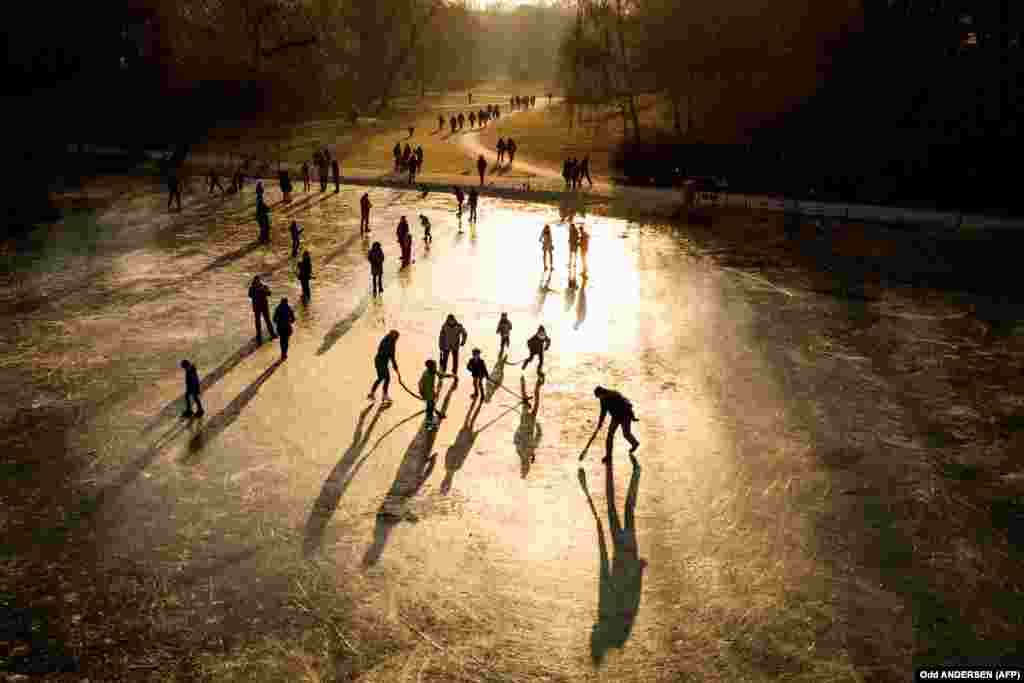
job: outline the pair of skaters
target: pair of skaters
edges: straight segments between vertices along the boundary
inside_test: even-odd
[[[590,235],[583,226],[577,227],[575,223],[570,223],[569,230],[569,264],[570,270],[577,265],[578,253],[582,254],[584,274],[587,270],[587,257],[589,246]],[[553,240],[550,225],[545,224],[539,239],[542,249],[542,254],[545,270],[553,268]]]

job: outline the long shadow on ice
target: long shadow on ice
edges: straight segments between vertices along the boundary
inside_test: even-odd
[[[514,443],[521,462],[521,475],[524,480],[527,476],[530,468],[536,457],[536,451],[543,434],[541,427],[537,420],[540,400],[540,388],[542,381],[538,375],[535,386],[532,407],[524,402],[521,408],[520,424],[514,435]],[[521,395],[526,396],[526,386],[524,377],[520,377]]]
[[[367,294],[361,300],[354,311],[336,324],[326,333],[319,349],[317,350],[316,355],[322,355],[328,352],[341,337],[345,335],[366,311],[368,308],[371,296]]]
[[[440,486],[440,492],[445,495],[449,493],[455,475],[463,466],[478,436],[509,413],[516,410],[516,406],[509,407],[479,429],[473,429],[484,403],[482,399],[478,402],[472,403],[455,441],[447,450],[445,460],[446,475]]]

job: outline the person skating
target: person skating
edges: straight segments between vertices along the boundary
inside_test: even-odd
[[[169,195],[167,207],[169,212],[170,211],[174,202],[176,202],[178,210],[181,211],[181,197],[180,182],[177,173],[175,169],[169,169],[167,176],[167,183]]]
[[[468,201],[470,212],[470,221],[474,223],[477,219],[478,194],[475,188],[471,188],[469,192]]]
[[[517,150],[517,145],[512,138],[508,138],[506,142],[506,147],[509,159],[510,166],[514,161],[514,157]]]
[[[255,276],[248,291],[248,295],[251,300],[254,316],[258,343],[262,344],[262,338],[261,319],[265,322],[272,341],[277,337],[274,327],[271,322],[269,308],[269,298],[271,291],[261,280],[259,276]]]
[[[457,371],[459,352],[460,347],[465,345],[468,335],[463,325],[459,323],[453,314],[449,314],[439,333],[440,364],[442,371],[446,371],[449,354],[453,360],[453,370]]]
[[[553,268],[553,242],[550,225],[545,224],[543,228],[539,241],[542,246],[542,255],[544,263],[544,269]]]
[[[590,173],[590,164],[589,155],[585,155],[580,164],[580,184],[585,177],[588,182],[590,187],[594,185]]]
[[[457,202],[457,216],[461,217],[463,208],[464,194],[460,186],[455,186],[453,191]]]
[[[294,257],[298,256],[300,245],[300,235],[305,231],[297,226],[297,222],[293,220],[289,228],[292,241],[292,252],[291,256]]]
[[[500,336],[499,356],[502,356],[510,345],[510,335],[512,328],[511,323],[507,316],[507,313],[503,312],[500,317],[496,332]]]
[[[422,227],[424,232],[423,236],[423,240],[428,244],[432,242],[431,224],[428,218],[425,215],[421,214],[419,216]]]
[[[400,377],[396,359],[396,345],[400,335],[397,330],[392,330],[380,341],[374,361],[377,377],[368,395],[368,400],[375,400],[375,393],[378,387],[383,383],[383,398],[382,403],[386,406],[392,403],[388,393],[390,382],[389,364]]]
[[[297,267],[297,277],[300,283],[302,294],[302,300],[304,304],[309,302],[311,298],[310,280],[314,278],[313,274],[310,254],[307,249],[304,253],[302,258]]]
[[[381,295],[383,290],[382,283],[384,255],[380,241],[374,242],[368,254],[368,259],[371,266],[371,276],[372,294],[375,296]]]
[[[220,181],[219,176],[216,170],[211,168],[208,175],[209,187],[209,193],[212,194],[214,189],[218,189],[222,195],[226,193]]]
[[[368,234],[370,230],[369,224],[370,210],[372,206],[368,193],[364,193],[360,200],[360,208],[361,212],[360,229],[360,234]]]
[[[279,173],[279,185],[282,192],[284,203],[291,203],[291,198],[292,186],[289,174],[287,169],[282,169]]]
[[[402,268],[408,267],[413,261],[412,253],[413,239],[410,230],[404,234],[402,247],[404,254],[404,259]]]
[[[467,369],[470,373],[473,379],[473,391],[471,398],[475,399],[478,395],[482,398],[485,396],[483,380],[486,379],[491,380],[485,363],[481,356],[481,350],[475,347],[472,351],[472,356],[467,365]]]
[[[587,262],[587,257],[589,246],[590,235],[586,230],[584,226],[580,226],[579,231],[579,242],[580,254],[582,259],[583,269],[583,273],[586,274],[588,269]]]
[[[396,236],[401,252],[401,259],[402,263],[401,268],[408,267],[411,256],[407,251],[406,246],[408,237],[410,233],[409,226],[405,216],[402,215],[396,230]]]
[[[337,159],[333,159],[331,162],[332,173],[335,186],[335,193],[340,193],[340,182],[341,178],[340,169],[339,163]]]
[[[536,334],[528,339],[527,343],[530,354],[528,358],[523,362],[522,367],[524,371],[535,356],[539,358],[538,370],[538,374],[543,376],[544,352],[551,346],[551,341],[547,334],[543,325],[540,325]]]
[[[301,169],[303,180],[303,191],[309,193],[311,186],[310,170],[308,161],[303,161]]]
[[[270,211],[268,207],[261,197],[257,201],[256,213],[259,230],[259,236],[258,241],[265,244],[270,242]]]
[[[623,395],[618,392],[599,386],[593,391],[600,403],[600,414],[598,423],[591,441],[600,430],[607,414],[611,416],[606,442],[606,454],[601,463],[611,463],[612,457],[614,436],[620,425],[624,436],[631,445],[629,453],[631,458],[635,461],[633,454],[639,446],[639,442],[633,435],[631,431],[631,423],[638,421],[634,413],[632,405]],[[583,460],[586,453],[586,448],[580,456],[579,461]]]
[[[276,326],[280,344],[282,359],[287,359],[288,355],[289,340],[293,332],[293,325],[295,321],[294,313],[288,302],[287,298],[282,298],[274,313],[273,319]]]
[[[181,416],[187,418],[194,417],[202,417],[204,414],[204,410],[200,400],[200,381],[198,376],[198,372],[194,364],[187,360],[182,360],[180,366],[184,369],[185,375],[185,393],[186,409]],[[197,411],[193,413],[191,402],[193,399],[196,403]]]
[[[447,374],[443,371],[439,373],[434,359],[428,359],[425,363],[425,370],[420,379],[418,387],[419,392],[426,405],[426,430],[431,431],[437,430],[437,422],[435,416],[443,419],[444,415],[437,411],[435,405],[436,397],[437,381],[446,378],[457,378],[455,374]]]
[[[477,165],[477,169],[479,174],[480,180],[480,186],[484,186],[484,178],[487,166],[487,162],[482,154],[478,156]]]
[[[579,232],[575,223],[570,223],[569,228],[569,268],[571,269],[575,267],[577,259],[577,252],[579,244]]]
[[[503,162],[506,150],[506,146],[505,142],[503,138],[499,137],[496,147],[497,151],[497,161],[499,164]]]

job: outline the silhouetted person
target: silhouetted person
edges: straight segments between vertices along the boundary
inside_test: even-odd
[[[582,184],[583,177],[588,181],[590,188],[594,185],[590,173],[590,164],[589,155],[585,155],[579,166],[580,184]]]
[[[196,368],[189,360],[182,360],[180,364],[185,372],[185,393],[186,409],[183,413],[182,417],[201,417],[205,414],[200,399],[200,382]],[[191,403],[192,399],[196,402],[197,411],[193,414]]]
[[[439,115],[438,119],[439,123],[439,130],[443,130],[444,128],[445,123],[443,115]]]
[[[458,122],[458,126],[460,130],[464,127],[465,118],[464,114],[460,111],[457,118]]]
[[[639,442],[633,435],[631,431],[631,423],[637,420],[630,402],[618,392],[599,386],[593,391],[600,403],[600,417],[595,431],[595,435],[599,432],[607,415],[611,416],[606,442],[606,455],[601,461],[606,464],[611,463],[614,437],[617,430],[621,426],[624,437],[631,444],[630,457],[635,460],[633,454],[639,446]],[[579,457],[582,461],[586,451]]]
[[[401,167],[401,145],[397,141],[393,149],[393,153],[395,165],[395,173],[399,172]]]
[[[575,190],[578,188],[579,176],[579,170],[577,158],[572,157],[569,164],[570,172],[570,180],[572,189]]]
[[[458,122],[455,116],[450,117],[450,130],[453,135],[456,130],[456,127]]]
[[[475,112],[470,112],[468,119],[472,128],[475,127],[476,120],[476,116]]]
[[[543,376],[544,351],[550,348],[551,343],[551,339],[546,333],[544,326],[540,325],[536,334],[529,338],[527,342],[528,348],[530,355],[522,364],[522,370],[525,370],[534,357],[538,357],[539,361],[538,368],[538,374]]]
[[[382,282],[384,254],[380,242],[374,242],[368,254],[368,259],[371,266],[371,276],[372,292],[375,297],[383,292]]]
[[[396,357],[396,346],[399,335],[398,330],[392,330],[380,341],[374,362],[377,378],[368,395],[368,400],[375,400],[375,393],[378,387],[383,383],[383,404],[388,405],[392,403],[388,393],[390,382],[389,364],[398,373]]]
[[[273,319],[276,325],[280,342],[281,354],[281,359],[287,359],[288,355],[288,349],[290,337],[293,332],[293,325],[295,321],[294,313],[289,304],[287,298],[282,298],[274,313]]]
[[[506,313],[502,312],[500,317],[496,332],[500,338],[499,357],[503,354],[510,345],[510,335],[512,328],[511,322],[508,318]]]
[[[370,214],[370,210],[372,206],[368,193],[364,193],[360,200],[360,209],[361,213],[360,228],[361,235],[362,234],[370,232],[369,222]]]
[[[439,333],[440,365],[442,371],[446,371],[449,354],[453,360],[453,371],[457,372],[460,347],[465,345],[468,335],[463,325],[459,323],[453,314],[449,314]]]
[[[412,251],[412,247],[413,239],[410,231],[405,233],[402,242],[402,248],[404,256],[403,268],[408,267],[413,262]]]
[[[467,365],[467,369],[470,373],[473,379],[473,391],[471,398],[475,399],[479,395],[482,399],[484,395],[484,379],[490,379],[486,364],[482,358],[480,349],[474,348],[472,351],[472,357]]]
[[[256,186],[256,193],[257,203],[263,202],[264,197],[264,189],[262,181],[257,181]]]
[[[418,387],[419,393],[425,403],[426,419],[426,430],[431,431],[437,430],[437,420],[435,416],[444,418],[442,414],[435,410],[436,398],[437,380],[450,377],[455,378],[454,374],[449,375],[442,372],[438,373],[435,361],[429,358],[425,363],[425,370],[420,379]]]
[[[255,276],[248,291],[248,295],[252,302],[253,309],[258,342],[262,343],[261,317],[266,324],[271,339],[276,338],[274,327],[271,323],[269,309],[269,298],[271,291],[261,280],[259,276]]]
[[[269,243],[270,239],[270,212],[269,208],[261,197],[257,202],[256,212],[259,229],[259,236],[258,241],[261,243]]]
[[[407,164],[412,155],[412,149],[408,143],[403,147],[402,159],[403,163]]]
[[[431,226],[429,219],[425,215],[421,214],[419,216],[421,224],[424,230],[423,239],[428,244],[432,241]]]
[[[396,230],[396,235],[398,243],[400,247],[401,253],[402,268],[408,267],[412,255],[408,253],[406,247],[407,241],[406,239],[410,233],[409,226],[405,216],[401,216],[399,223]]]
[[[181,211],[181,197],[180,182],[176,170],[170,169],[167,175],[167,183],[169,195],[168,202],[168,210],[172,209],[172,203],[176,202],[178,210]]]
[[[211,169],[208,176],[209,184],[209,193],[213,193],[214,189],[218,189],[222,194],[226,193],[219,179],[219,175],[215,169]]]
[[[334,185],[335,183],[335,193],[340,193],[340,182],[341,178],[340,169],[339,163],[337,159],[333,159],[331,163]]]
[[[291,198],[292,186],[289,174],[287,169],[282,169],[279,173],[279,185],[281,189],[283,197],[283,201],[286,203],[291,203]]]
[[[300,235],[302,234],[303,230],[298,227],[297,222],[293,220],[289,227],[292,243],[292,252],[291,256],[294,257],[298,256],[300,245]]]
[[[583,268],[583,272],[586,273],[588,269],[587,260],[588,251],[589,247],[590,235],[587,231],[584,226],[580,226],[579,231],[579,245]]]
[[[303,192],[309,192],[311,188],[310,168],[308,162],[304,161],[302,165],[301,169],[303,180]]]
[[[469,190],[468,201],[470,212],[470,221],[474,223],[477,219],[478,193],[474,187]]]
[[[542,246],[542,255],[545,271],[549,268],[553,268],[553,242],[550,225],[546,224],[543,228],[539,241]]]
[[[460,186],[455,186],[453,191],[457,202],[457,215],[461,217],[463,206],[464,198],[464,194]]]
[[[499,137],[496,147],[497,151],[497,161],[499,164],[504,160],[504,156],[506,151],[506,147],[505,142],[503,138]]]
[[[329,179],[329,167],[330,161],[326,151],[326,149],[320,153],[318,165],[318,173],[320,184],[320,192],[326,192],[327,190]]]
[[[472,102],[472,92],[470,91],[471,92],[467,92],[468,104],[471,104]]]
[[[487,166],[487,162],[482,154],[480,154],[477,163],[477,169],[479,174],[480,180],[480,186],[484,186],[484,178]]]
[[[512,164],[514,161],[514,157],[517,150],[517,145],[512,138],[508,138],[506,142],[506,147],[509,158],[509,164]]]
[[[571,182],[571,176],[570,163],[569,159],[563,160],[563,166],[562,175],[564,179],[567,190],[570,186]]]
[[[579,245],[579,232],[575,223],[570,223],[569,228],[569,235],[568,239],[569,243],[569,268],[572,269],[576,264],[577,256],[577,252]]]
[[[311,299],[310,281],[314,278],[312,270],[311,258],[309,252],[305,251],[301,260],[298,265],[297,272],[297,276],[301,286],[302,294],[302,299],[304,303],[308,303]]]

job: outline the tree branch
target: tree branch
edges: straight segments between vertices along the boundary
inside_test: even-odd
[[[269,57],[281,52],[298,47],[305,47],[318,43],[318,38],[314,36],[309,38],[295,40],[286,42],[269,49],[262,50],[262,57]]]

